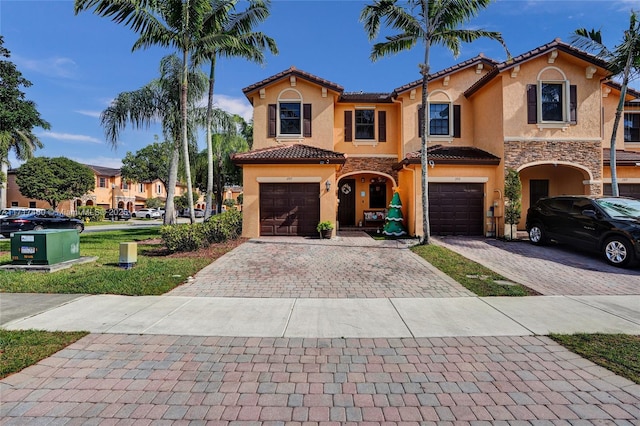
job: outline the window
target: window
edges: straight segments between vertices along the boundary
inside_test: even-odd
[[[36,202],[34,201],[30,201],[29,204],[29,208],[36,208]]]
[[[287,135],[301,135],[301,107],[300,103],[286,103],[284,102],[279,104],[280,108],[280,134]]]
[[[122,189],[127,190],[129,189],[129,183],[126,181],[122,181]]]
[[[640,113],[625,113],[624,118],[624,142],[640,142]]]
[[[568,124],[577,124],[577,89],[575,85],[569,85],[567,81],[560,81],[548,82],[540,81],[536,84],[527,85],[527,122],[530,124],[550,124],[549,128],[560,124],[564,127]]]
[[[107,186],[106,182],[106,178],[104,177],[99,177],[99,187],[102,188],[106,188]]]
[[[268,109],[268,137],[275,137],[279,136],[288,137],[311,137],[311,125],[312,113],[311,104],[305,104],[298,102],[281,102],[278,104],[269,104]]]
[[[158,194],[162,194],[162,186],[161,184],[157,184],[156,187],[156,193]]]
[[[564,115],[563,110],[564,104],[563,99],[564,85],[555,83],[541,83],[541,115],[542,121],[563,121]]]
[[[138,186],[138,191],[139,193],[143,193],[145,192],[145,188],[143,183],[139,183]]]
[[[449,122],[449,117],[450,105],[447,103],[433,103],[429,105],[429,134],[438,136],[449,135],[450,133]]]
[[[355,139],[374,140],[375,138],[375,110],[355,110]]]
[[[11,204],[12,207],[16,207],[18,206],[18,202],[16,201],[12,201]]]
[[[369,194],[369,208],[386,208],[386,183],[376,183],[370,185]]]

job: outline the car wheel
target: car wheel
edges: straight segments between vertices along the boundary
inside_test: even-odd
[[[35,231],[39,231],[44,230],[44,227],[41,225],[38,225],[34,226],[33,230]]]
[[[74,228],[74,229],[79,233],[83,232],[84,228],[85,227],[81,224],[76,224]]]
[[[546,235],[542,225],[536,223],[530,228],[529,233],[529,238],[530,242],[536,245],[543,245],[546,241]]]
[[[603,248],[603,253],[607,262],[614,266],[623,267],[630,265],[634,260],[633,248],[629,241],[625,238],[616,236],[608,239],[606,241]]]
[[[148,219],[152,218],[151,217],[150,214],[147,214],[145,217]]]

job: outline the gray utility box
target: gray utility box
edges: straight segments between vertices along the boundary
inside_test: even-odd
[[[15,232],[11,237],[11,254],[12,264],[27,265],[49,265],[80,258],[79,235],[75,229],[65,230],[50,230],[29,231]]]

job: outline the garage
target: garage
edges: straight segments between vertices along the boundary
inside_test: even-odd
[[[640,184],[622,184],[618,183],[618,191],[620,196],[629,197],[633,198],[640,199]],[[604,184],[604,195],[612,195],[612,184]]]
[[[260,236],[317,236],[316,227],[320,219],[320,212],[319,183],[260,183]]]
[[[483,235],[484,203],[484,184],[474,183],[429,183],[429,205],[430,229],[432,235],[453,235],[476,236]]]

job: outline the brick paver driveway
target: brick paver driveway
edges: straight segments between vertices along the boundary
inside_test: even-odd
[[[507,241],[479,238],[455,237],[437,237],[436,242],[488,267],[509,279],[533,289],[545,295],[640,295],[640,268],[624,269],[610,266],[599,255],[575,251],[567,247],[550,245],[544,246],[536,246],[526,241]]]
[[[343,233],[339,238],[329,240],[307,239],[300,237],[265,237],[247,242],[199,272],[193,282],[175,289],[168,294],[172,296],[318,298],[462,297],[475,295],[408,250],[407,244],[401,240],[393,241],[375,240],[362,232]]]

